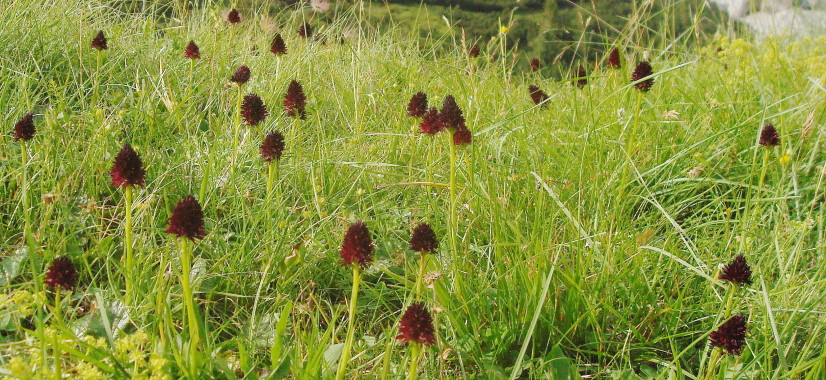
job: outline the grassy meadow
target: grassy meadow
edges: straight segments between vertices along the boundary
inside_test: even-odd
[[[270,14],[265,8],[240,8],[241,23],[226,22],[226,4],[205,4],[188,12],[148,9],[127,13],[117,2],[86,0],[8,0],[0,14],[0,105],[3,112],[0,154],[0,376],[15,379],[324,378],[639,379],[826,379],[826,257],[824,216],[826,117],[826,38],[756,40],[725,24],[715,33],[648,30],[644,21],[663,15],[633,14],[618,40],[605,40],[606,48],[619,47],[622,68],[607,68],[607,57],[584,65],[587,84],[531,71],[506,41],[505,27],[473,58],[459,28],[421,40],[418,32],[369,25],[358,3],[327,19],[298,6]],[[433,135],[419,133],[421,118],[406,116],[409,99],[420,90],[437,109],[450,94],[461,109],[473,142],[454,147],[450,130]],[[189,239],[166,232],[177,204],[192,194],[203,209],[205,236]],[[405,309],[419,299],[432,317],[434,344],[397,340]],[[111,171],[124,142],[140,155],[146,173],[144,186],[113,187]],[[373,260],[363,265],[342,265],[344,234],[360,219],[369,230]],[[740,314],[747,320],[745,342],[734,354],[708,343],[725,322]],[[432,226],[440,244],[433,255],[410,250],[411,232],[422,221]],[[244,124],[238,110],[243,95],[259,94],[269,114],[259,125]],[[285,115],[283,102],[291,80],[299,81],[306,96],[306,120]],[[259,154],[264,135],[277,130],[285,137],[283,155],[267,164]],[[751,266],[750,284],[737,284],[719,277],[738,254]],[[53,259],[66,255],[78,276],[71,287],[54,286]],[[636,63],[651,61],[654,85],[645,93],[630,81]],[[32,111],[35,137],[15,139],[16,123]],[[761,144],[765,124],[776,126],[780,145]],[[248,65],[251,77],[243,86],[229,81],[240,65]],[[277,32],[284,38],[287,54],[273,55],[269,46]],[[90,45],[98,30],[104,31],[109,49],[97,50]],[[549,96],[535,105],[527,88],[535,84]],[[190,39],[200,47],[200,59],[183,58]],[[305,21],[314,28],[311,38],[296,34]]]

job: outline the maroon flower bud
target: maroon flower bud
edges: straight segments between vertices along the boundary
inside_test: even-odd
[[[464,126],[465,119],[462,114],[462,111],[457,104],[454,97],[451,95],[447,95],[443,102],[443,104],[440,113],[440,120],[444,127],[455,131]]]
[[[267,109],[261,98],[257,94],[251,93],[244,96],[241,106],[241,115],[247,125],[251,126],[255,126],[261,123],[268,115]]]
[[[577,78],[576,83],[577,87],[582,88],[587,85],[587,73],[585,69],[582,65],[579,65],[577,72]]]
[[[373,260],[373,254],[374,248],[369,231],[366,226],[362,221],[358,221],[350,225],[344,237],[343,243],[339,253],[342,260],[342,266],[358,265],[361,269],[365,269]]]
[[[760,145],[769,147],[778,146],[780,143],[780,138],[776,129],[771,123],[766,123],[761,132],[759,143]]]
[[[454,145],[458,146],[470,144],[472,143],[472,134],[470,130],[463,126],[455,131],[453,135],[453,141]]]
[[[729,281],[735,284],[752,284],[751,276],[752,272],[743,255],[740,254],[729,264],[724,267],[718,277],[720,279]]]
[[[745,316],[739,315],[735,315],[719,326],[717,330],[713,332],[709,335],[710,345],[713,347],[718,347],[725,350],[728,354],[735,355],[739,355],[745,343],[747,329]]]
[[[550,97],[536,85],[532,85],[528,87],[530,95],[533,102],[537,105],[542,104],[544,107],[544,103]]]
[[[421,344],[428,345],[434,344],[436,340],[435,335],[432,318],[429,312],[422,302],[413,302],[406,310],[402,317],[399,328],[399,333],[396,338],[404,341],[404,343],[411,341],[417,342]]]
[[[286,54],[287,50],[285,42],[280,34],[276,34],[271,44],[271,48],[270,50],[273,54],[277,55],[281,55]]]
[[[108,45],[107,40],[102,30],[99,30],[98,32],[92,40],[91,43],[91,47],[98,50],[106,50],[108,49]]]
[[[301,37],[308,38],[312,37],[313,33],[313,29],[311,25],[307,22],[306,22],[300,26],[299,27],[297,31],[298,35]]]
[[[239,85],[243,85],[249,81],[251,74],[249,67],[244,64],[236,69],[235,73],[231,76],[231,82],[237,83]]]
[[[32,139],[35,135],[36,129],[33,120],[33,114],[29,112],[24,115],[14,126],[14,140],[17,141],[22,140],[27,141]]]
[[[541,68],[541,61],[538,59],[540,58],[532,58],[530,62],[531,71],[534,72],[539,71]]]
[[[646,92],[650,90],[654,83],[654,78],[650,78],[643,80],[641,79],[651,76],[653,73],[653,69],[648,61],[641,61],[636,67],[632,74],[631,82],[636,82],[642,80],[641,82],[635,84],[635,88],[643,92]]]
[[[228,12],[227,17],[227,21],[232,24],[237,24],[241,22],[241,17],[240,12],[236,9],[232,9]]]
[[[48,286],[67,290],[71,289],[76,285],[77,279],[77,273],[73,261],[65,254],[54,259],[47,271],[44,283]]]
[[[145,172],[141,158],[139,156],[128,143],[125,143],[116,156],[110,174],[112,178],[112,186],[116,187],[125,188],[129,186],[134,186],[141,187],[145,185]]]
[[[435,233],[429,224],[423,222],[417,225],[413,231],[409,244],[411,251],[423,253],[435,253],[435,252],[439,245],[437,237]]]
[[[438,109],[432,106],[428,111],[422,118],[422,121],[420,125],[420,133],[434,135],[444,129],[444,126],[441,122]]]
[[[416,92],[411,98],[407,107],[408,112],[406,116],[415,117],[423,117],[427,111],[427,97],[425,93],[421,92]]]
[[[610,51],[609,57],[606,63],[607,68],[618,69],[622,67],[619,50],[618,48],[615,48]]]
[[[304,121],[306,118],[306,113],[305,109],[306,105],[306,97],[304,93],[302,85],[296,80],[292,80],[289,86],[283,102],[284,110],[285,114],[291,117],[298,117]]]
[[[478,45],[479,44],[474,44],[470,49],[468,52],[468,56],[471,58],[476,58],[478,57],[480,53],[480,49]]]
[[[197,59],[201,58],[200,53],[199,47],[197,45],[194,41],[190,41],[186,48],[184,55],[184,58],[191,59]]]
[[[277,131],[273,131],[265,136],[264,140],[260,148],[260,152],[262,159],[266,162],[271,162],[274,158],[276,161],[280,159],[285,148],[284,138],[281,132]]]
[[[201,239],[206,236],[203,213],[200,205],[193,195],[188,195],[178,202],[169,220],[169,224],[166,232],[175,235],[193,240],[197,239]]]

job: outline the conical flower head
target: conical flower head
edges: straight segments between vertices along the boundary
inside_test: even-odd
[[[608,68],[617,69],[621,68],[622,64],[621,65],[621,60],[619,50],[618,48],[613,48],[610,53],[607,62],[606,60],[606,65]]]
[[[539,71],[541,68],[541,62],[539,58],[532,58],[530,62],[531,71],[534,72]]]
[[[266,162],[270,162],[273,160],[279,161],[285,148],[284,137],[280,131],[273,131],[265,136],[260,148],[260,152],[262,159]]]
[[[410,341],[417,342],[421,344],[428,345],[434,344],[436,340],[432,317],[423,303],[419,302],[413,302],[406,310],[402,317],[399,328],[399,333],[396,338],[406,343]]]
[[[576,83],[577,87],[582,88],[587,85],[587,73],[584,67],[585,66],[579,65],[577,72],[577,78]]]
[[[302,85],[296,80],[292,80],[289,86],[283,102],[284,110],[285,114],[291,117],[298,117],[303,120],[306,119],[306,97],[304,93]]]
[[[411,98],[407,107],[408,111],[407,116],[414,117],[423,117],[427,111],[427,95],[423,92],[416,92]]]
[[[21,140],[26,141],[31,140],[35,136],[36,130],[33,119],[33,114],[29,112],[24,115],[14,126],[14,140],[17,141]]]
[[[307,22],[305,22],[298,28],[297,32],[300,37],[308,38],[312,37],[313,33],[313,29],[311,25]]]
[[[243,85],[249,81],[251,74],[249,67],[245,65],[241,65],[243,66],[238,67],[231,78],[231,81],[239,85]]]
[[[203,212],[199,203],[193,195],[188,195],[178,202],[169,220],[169,224],[166,232],[174,235],[192,240],[201,239],[206,236]]]
[[[741,315],[735,315],[730,318],[709,335],[710,345],[713,347],[718,347],[724,350],[729,354],[734,355],[739,355],[745,343],[747,330],[745,317]]]
[[[435,252],[439,245],[437,237],[435,233],[429,224],[423,222],[418,224],[413,231],[409,244],[411,251],[423,253],[435,253]]]
[[[420,133],[434,135],[444,129],[444,124],[441,123],[441,121],[438,109],[432,106],[423,116],[420,126]]]
[[[195,42],[191,40],[187,46],[184,53],[184,58],[191,59],[197,59],[201,58],[200,53],[199,47],[198,46]]]
[[[455,146],[468,145],[472,143],[472,134],[470,130],[466,126],[462,125],[462,127],[456,130],[453,135],[453,143]]]
[[[116,187],[125,188],[129,186],[134,186],[141,187],[145,185],[145,172],[141,158],[133,149],[130,144],[125,143],[116,156],[110,174],[112,178],[112,186]]]
[[[92,40],[91,43],[91,47],[98,50],[106,50],[108,49],[108,45],[107,40],[102,30],[99,30],[98,32]]]
[[[778,133],[775,127],[770,123],[766,123],[761,132],[759,143],[760,145],[769,147],[778,146],[780,143],[780,138]]]
[[[361,220],[350,225],[344,237],[343,243],[339,253],[342,260],[342,266],[358,265],[361,269],[365,269],[373,260],[373,254],[374,248],[369,231],[365,224]]]
[[[65,254],[54,259],[47,271],[44,283],[48,286],[67,290],[71,289],[76,285],[77,279],[77,274],[75,266],[72,260]]]
[[[745,257],[741,254],[736,257],[733,261],[725,266],[724,267],[718,277],[720,279],[729,281],[735,284],[751,284],[752,282],[751,278],[752,272],[749,265],[747,263]]]
[[[440,113],[440,120],[444,127],[455,131],[462,128],[464,125],[465,120],[463,116],[462,111],[457,104],[454,97],[451,95],[447,95],[444,100]]]
[[[635,84],[635,88],[643,92],[646,92],[650,90],[654,83],[654,78],[650,78],[643,80],[641,79],[648,77],[653,74],[653,69],[648,61],[640,61],[637,65],[634,71],[633,70],[631,81],[636,82],[642,80],[641,82]]]
[[[468,56],[471,58],[476,58],[479,56],[480,52],[480,47],[477,45],[479,44],[474,44],[470,49],[468,52]]]
[[[237,24],[241,22],[241,17],[240,12],[236,9],[232,8],[227,14],[227,22],[231,23],[232,24]]]
[[[538,105],[542,103],[544,107],[544,102],[550,97],[536,85],[532,85],[528,87],[530,95],[533,102]]]
[[[248,126],[255,126],[259,124],[268,116],[268,112],[266,106],[258,95],[253,93],[244,96],[241,106],[241,115]]]
[[[287,50],[286,45],[284,40],[280,34],[276,34],[271,44],[270,50],[273,54],[277,55],[281,55],[286,54]]]

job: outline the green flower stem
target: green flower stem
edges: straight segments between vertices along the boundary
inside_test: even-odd
[[[268,174],[266,188],[267,200],[268,205],[273,197],[275,181],[278,175],[279,169],[279,161],[275,160],[268,163]]]
[[[61,358],[62,355],[59,344],[60,340],[59,337],[59,333],[56,328],[54,332],[53,341],[54,369],[56,379],[62,379]],[[55,320],[53,324],[58,326],[62,324],[61,294],[61,289],[57,286],[55,289],[55,295],[54,314]]]
[[[456,183],[456,176],[457,156],[455,144],[453,142],[453,136],[456,132],[451,129],[448,135],[448,143],[450,151],[450,217],[449,230],[452,258],[454,269],[454,276],[456,287],[456,294],[460,299],[464,299],[461,287],[461,269],[458,267],[459,263],[458,257],[459,253],[457,238],[458,232]]]
[[[193,376],[197,367],[196,362],[196,357],[197,347],[199,340],[198,322],[194,305],[193,294],[191,287],[190,276],[192,260],[192,250],[191,243],[188,239],[184,238],[180,240],[181,250],[181,282],[183,290],[183,294],[190,333],[190,346],[189,350],[190,358],[190,365]]]
[[[35,244],[32,231],[31,210],[31,203],[29,195],[28,163],[29,158],[25,140],[20,140],[21,154],[22,173],[21,186],[21,200],[23,205],[24,223],[24,238],[28,252],[27,252],[32,273],[32,279],[36,291],[40,291],[40,282],[37,280],[39,271],[35,259]]]
[[[419,301],[422,299],[423,287],[423,280],[425,269],[425,261],[427,256],[424,252],[420,252],[419,264],[415,290],[416,294],[416,300]]]
[[[344,347],[340,358],[336,376],[336,380],[344,380],[348,363],[350,359],[350,353],[353,343],[355,330],[354,326],[358,296],[358,290],[361,279],[361,271],[358,264],[353,264],[353,281],[351,298],[348,313],[348,331]]]
[[[95,80],[93,84],[93,106],[97,108],[99,101],[99,92],[101,72],[102,60],[102,54],[103,54],[102,50],[96,50],[96,63]]]
[[[237,87],[236,111],[235,119],[233,125],[233,164],[235,160],[236,160],[239,146],[239,136],[241,125],[241,109],[243,94],[241,85],[239,84]]]
[[[410,341],[410,351],[411,355],[407,380],[416,380],[417,376],[418,361],[421,348],[419,343],[414,341]]]
[[[132,237],[132,215],[133,193],[133,187],[128,185],[125,189],[125,204],[126,212],[124,228],[125,232],[125,266],[124,270],[126,285],[126,296],[127,304],[131,304],[134,286],[133,282],[134,259]]]

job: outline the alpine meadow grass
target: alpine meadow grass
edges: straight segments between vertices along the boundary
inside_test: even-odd
[[[452,15],[438,16],[450,34],[429,33],[427,5],[406,5],[423,17],[414,29],[368,23],[366,14],[384,3],[337,2],[324,14],[305,3],[270,8],[261,2],[181,1],[9,0],[0,16],[0,107],[3,111],[0,160],[0,376],[8,378],[276,378],[681,379],[822,379],[826,377],[826,207],[826,158],[821,148],[826,137],[826,38],[753,38],[736,26],[721,24],[716,34],[703,33],[701,6],[687,0],[665,0],[698,9],[695,28],[681,31],[646,27],[674,15],[639,6],[626,25],[603,29],[600,61],[531,62],[507,36],[520,26],[503,19],[490,25],[492,40],[466,36]],[[593,49],[573,37],[570,50]]]

